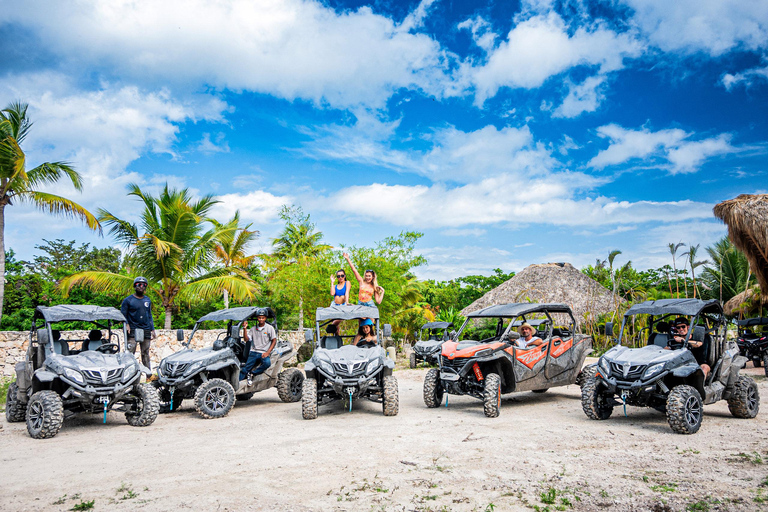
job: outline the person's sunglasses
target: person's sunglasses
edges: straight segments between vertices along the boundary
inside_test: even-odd
[[[684,328],[688,328],[688,325],[684,324],[678,324],[680,325],[676,325],[676,328],[680,329]]]
[[[343,278],[346,276],[343,274],[337,274],[336,277],[339,278]]]
[[[145,283],[138,283],[134,286],[139,287],[147,287],[147,284]]]

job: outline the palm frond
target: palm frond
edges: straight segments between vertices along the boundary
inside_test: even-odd
[[[258,293],[258,287],[254,281],[246,280],[239,276],[226,275],[222,276],[209,277],[197,280],[186,285],[179,294],[178,299],[185,302],[192,303],[214,299],[219,297],[224,290],[227,290],[231,298],[240,301],[251,299]]]
[[[88,271],[75,274],[62,279],[58,287],[66,298],[73,287],[79,286],[95,292],[103,292],[120,294],[125,293],[132,293],[133,289],[133,277],[109,272],[97,271]]]
[[[107,225],[111,226],[109,233],[119,241],[127,246],[132,246],[137,244],[139,240],[138,229],[136,225],[124,220],[118,218],[105,209],[98,209],[98,220]]]
[[[52,214],[61,216],[81,219],[90,229],[97,232],[102,236],[102,227],[97,218],[86,209],[73,201],[53,194],[36,191],[29,191],[17,196],[23,201],[27,201],[32,203],[42,210]]]
[[[81,175],[76,171],[66,162],[46,162],[27,172],[28,181],[32,187],[44,184],[52,184],[56,183],[64,176],[68,177],[76,190],[81,191],[83,187]]]

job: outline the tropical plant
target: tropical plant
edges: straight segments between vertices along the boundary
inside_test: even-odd
[[[167,183],[157,198],[140,190],[139,185],[131,184],[128,195],[143,201],[143,210],[140,215],[141,228],[104,210],[99,211],[99,220],[110,227],[110,233],[128,249],[125,261],[129,274],[99,271],[80,272],[62,280],[61,289],[66,295],[73,286],[82,286],[92,290],[116,293],[131,293],[134,276],[141,275],[149,280],[148,294],[156,297],[165,313],[165,329],[171,329],[173,311],[178,302],[195,303],[216,298],[226,289],[233,298],[243,300],[254,296],[256,285],[248,276],[224,267],[214,268],[215,248],[222,238],[232,236],[233,228],[227,225],[205,229],[211,207],[218,202],[208,194],[195,202],[187,189],[169,189]]]
[[[713,298],[719,298],[723,304],[736,295],[745,291],[753,281],[746,256],[734,246],[728,237],[724,237],[706,249],[711,261],[705,264],[701,277],[708,290],[708,294]]]
[[[5,268],[5,245],[4,241],[5,207],[17,203],[28,203],[45,212],[61,216],[81,219],[88,228],[101,234],[101,224],[88,210],[69,199],[40,190],[40,186],[56,184],[63,178],[68,179],[77,191],[82,191],[82,180],[80,174],[65,162],[46,162],[28,171],[26,169],[26,156],[21,146],[33,123],[27,118],[28,105],[20,102],[14,102],[0,112],[0,278],[4,284]],[[4,297],[4,286],[0,286],[0,317],[1,319]]]
[[[252,264],[257,255],[246,256],[246,248],[259,237],[259,232],[255,230],[250,230],[251,224],[240,226],[240,214],[237,210],[235,214],[228,222],[223,224],[213,219],[209,220],[221,233],[214,247],[216,257],[219,261],[232,275],[247,276],[247,270]],[[223,294],[224,308],[229,308],[229,292],[225,287]]]
[[[679,298],[679,284],[677,271],[676,264],[676,259],[677,251],[686,244],[682,243],[683,242],[675,244],[673,243],[669,243],[668,246],[673,262],[673,269],[675,277],[676,283],[676,297]]]
[[[689,245],[689,250],[682,254],[682,255],[687,257],[687,263],[690,267],[691,271],[691,275],[693,283],[693,298],[697,298],[697,287],[695,273],[695,269],[708,263],[708,260],[696,261],[698,249],[699,251],[700,244],[696,245]]]

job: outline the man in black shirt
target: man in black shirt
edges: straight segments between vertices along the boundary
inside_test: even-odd
[[[142,362],[147,368],[151,369],[150,355],[150,340],[156,337],[151,307],[151,300],[145,294],[148,283],[147,279],[143,277],[137,277],[134,281],[134,287],[135,293],[125,298],[122,303],[121,310],[127,321],[128,331],[127,349],[135,354],[137,343],[134,333],[136,329],[143,329],[144,335],[143,340],[138,340],[141,350],[141,356]]]

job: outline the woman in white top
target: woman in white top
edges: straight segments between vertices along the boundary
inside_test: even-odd
[[[520,337],[516,342],[519,348],[530,348],[534,346],[539,346],[544,343],[542,339],[533,335],[535,330],[529,323],[524,323],[519,327],[518,332],[520,333]]]

